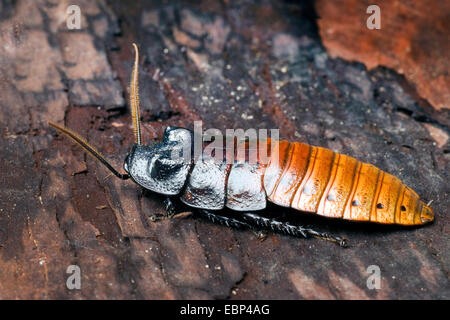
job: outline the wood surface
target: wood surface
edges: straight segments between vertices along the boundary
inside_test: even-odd
[[[0,122],[2,130],[0,168],[0,299],[214,299],[449,299],[449,235],[449,115],[446,109],[436,110],[420,97],[408,79],[383,66],[369,70],[361,63],[331,57],[323,45],[317,23],[317,10],[312,2],[270,1],[145,1],[13,1],[1,0],[0,6]],[[299,215],[299,222],[349,239],[350,247],[345,249],[318,239],[303,239],[271,234],[262,243],[253,232],[235,230],[193,218],[151,222],[151,215],[164,212],[163,197],[144,191],[131,182],[119,180],[77,146],[48,126],[48,120],[63,124],[83,136],[119,168],[134,139],[128,97],[128,88],[133,62],[133,41],[140,47],[140,91],[143,143],[151,144],[158,141],[167,125],[192,128],[194,120],[202,120],[205,128],[280,128],[280,138],[328,148],[374,165],[400,178],[426,201],[434,199],[435,223],[421,228],[407,228],[362,224]],[[66,9],[71,3],[79,5],[82,17],[81,30],[67,30]],[[81,268],[81,290],[70,290],[66,287],[67,267],[76,264]],[[381,288],[373,291],[367,287],[370,265],[380,266]]]

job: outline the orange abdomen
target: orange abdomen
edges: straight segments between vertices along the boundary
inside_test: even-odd
[[[316,147],[297,142],[278,141],[278,146],[274,148],[277,152],[271,154],[263,175],[263,184],[268,200],[276,204],[328,217],[359,221],[368,221],[387,224],[416,225],[424,224],[433,220],[434,216],[432,209],[419,199],[417,193],[402,183],[400,179],[369,164],[361,162],[351,157],[336,153],[326,148]]]

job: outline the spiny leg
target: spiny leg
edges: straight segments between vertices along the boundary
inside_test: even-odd
[[[307,238],[311,236],[336,243],[343,247],[347,247],[347,240],[338,236],[334,236],[327,233],[316,231],[310,228],[306,228],[302,226],[290,224],[290,223],[277,220],[273,218],[268,218],[252,213],[243,213],[236,217],[231,217],[203,209],[198,209],[195,213],[199,216],[212,222],[215,223],[238,229],[246,229],[254,232],[258,239],[264,240],[266,236],[265,232],[260,229],[263,228],[276,232],[294,236]],[[175,206],[169,196],[165,202],[166,210],[166,214],[153,215],[151,218],[152,221],[156,221],[165,219],[182,218],[189,216],[193,213],[189,212],[183,212],[178,214],[174,214],[175,210]]]
[[[209,211],[204,209],[200,209],[196,211],[196,215],[202,218],[210,221],[217,224],[225,225],[225,226],[243,230],[251,230],[255,235],[258,240],[264,241],[267,236],[267,232],[263,230],[258,229],[251,225],[236,218],[231,217],[214,212]]]
[[[224,225],[228,227],[232,227],[238,229],[248,229],[253,230],[254,228],[249,224],[245,222],[239,220],[235,218],[219,214],[215,212],[214,213],[210,211],[202,209],[199,209],[196,213],[197,215],[210,221],[219,224]]]
[[[301,226],[291,224],[287,222],[280,221],[272,218],[268,218],[252,213],[243,213],[242,216],[243,219],[250,224],[269,229],[273,231],[295,236],[300,236],[306,238],[310,236],[333,242],[338,244],[342,247],[347,247],[347,240],[338,236],[334,236],[323,232],[319,232],[312,229]]]

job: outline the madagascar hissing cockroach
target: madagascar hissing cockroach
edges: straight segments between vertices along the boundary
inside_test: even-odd
[[[129,178],[142,187],[157,193],[169,196],[179,196],[182,202],[191,207],[196,209],[196,213],[215,222],[235,227],[256,229],[263,228],[303,237],[312,236],[336,242],[344,247],[346,243],[344,239],[287,222],[269,218],[259,214],[260,210],[265,209],[268,201],[277,205],[332,218],[339,218],[356,221],[367,221],[385,224],[420,225],[433,221],[434,217],[433,210],[421,200],[415,192],[404,184],[396,177],[369,164],[363,163],[351,157],[336,153],[328,149],[297,142],[279,141],[268,139],[258,142],[256,149],[266,148],[277,151],[266,155],[266,162],[259,159],[254,163],[249,163],[245,157],[236,156],[233,163],[218,161],[204,154],[201,161],[193,161],[192,157],[173,157],[177,152],[187,149],[192,150],[193,132],[185,128],[175,127],[166,128],[162,141],[152,146],[146,146],[141,143],[138,88],[138,47],[134,44],[135,58],[130,87],[130,101],[135,140],[130,152],[126,157],[124,164],[125,173],[120,173],[93,147],[71,130],[52,123],[48,123],[71,138],[107,167],[113,174],[124,180]],[[231,216],[223,214],[221,210],[226,207],[238,213]],[[235,142],[243,146],[246,151],[250,151],[248,141]]]

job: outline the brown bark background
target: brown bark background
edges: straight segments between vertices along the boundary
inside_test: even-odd
[[[345,59],[363,62],[369,70],[381,65],[391,68],[404,75],[419,96],[426,100],[436,109],[450,109],[450,43],[448,33],[450,26],[449,14],[450,10],[450,1],[442,1],[381,0],[375,3],[380,8],[380,30],[372,30],[366,27],[366,21],[370,14],[362,15],[372,3],[371,1],[349,0],[326,1],[320,0],[315,3],[319,19],[320,34],[331,57],[339,56]]]
[[[331,57],[322,44],[315,12],[324,13],[323,3],[279,1],[198,1],[194,2],[156,1],[141,3],[130,1],[15,1],[1,0],[0,5],[0,121],[2,129],[0,170],[0,299],[177,299],[182,298],[205,299],[219,298],[242,299],[449,299],[449,142],[449,111],[443,108],[434,109],[410,80],[383,66],[369,70],[362,64]],[[401,178],[427,201],[433,199],[437,219],[433,225],[411,229],[355,224],[323,219],[304,219],[319,229],[344,236],[352,242],[347,250],[317,239],[306,240],[272,234],[261,243],[252,232],[234,230],[193,218],[153,223],[148,219],[152,214],[163,212],[163,197],[144,191],[130,181],[119,181],[67,139],[59,136],[46,125],[49,120],[62,124],[78,132],[120,167],[133,139],[127,96],[133,55],[132,42],[137,43],[141,50],[140,81],[144,141],[149,144],[158,140],[167,125],[192,127],[193,121],[201,118],[205,128],[279,128],[282,138],[323,146],[373,164]],[[66,9],[71,3],[80,6],[82,19],[80,30],[67,30]],[[67,290],[68,265],[78,265],[81,269],[81,290]],[[378,265],[381,270],[381,290],[370,290],[366,285],[369,265]],[[320,27],[333,25],[331,20],[319,22]],[[445,98],[448,107],[448,93],[435,98]],[[367,17],[365,10],[353,13]]]

